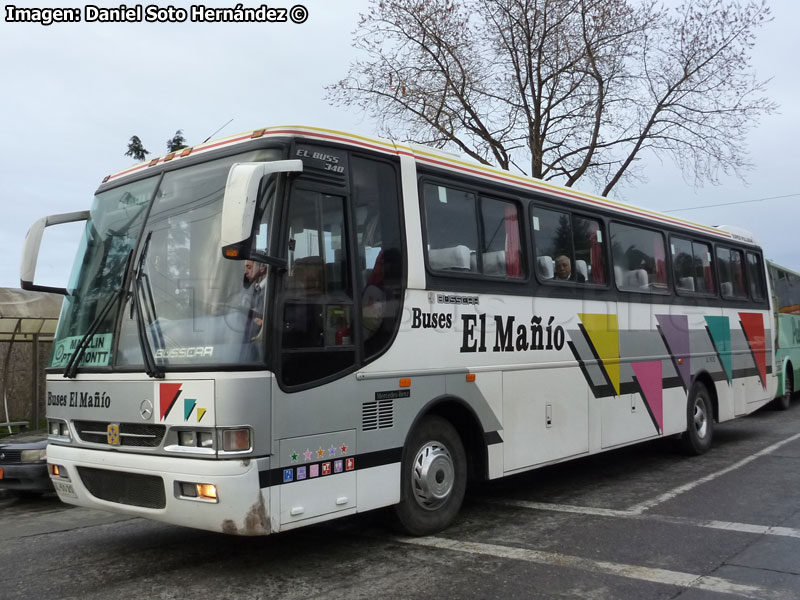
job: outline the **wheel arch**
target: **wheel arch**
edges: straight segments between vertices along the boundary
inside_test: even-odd
[[[781,394],[785,393],[786,387],[786,382],[787,372],[792,378],[793,384],[795,384],[794,369],[790,356],[786,356],[783,362],[781,375],[779,383],[779,388],[778,392]]]
[[[703,383],[709,393],[712,405],[713,415],[714,421],[719,422],[719,402],[716,387],[714,380],[708,371],[703,370],[697,373],[692,380],[692,385],[687,393],[687,398],[688,398],[695,383],[698,382]]]
[[[471,406],[463,399],[457,396],[449,395],[443,395],[432,399],[421,409],[411,424],[404,440],[402,457],[405,462],[408,446],[408,438],[421,421],[427,416],[436,415],[448,421],[456,430],[462,442],[467,458],[468,480],[483,480],[488,479],[488,448],[483,427],[477,414]]]

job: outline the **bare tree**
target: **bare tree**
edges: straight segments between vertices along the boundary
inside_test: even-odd
[[[580,178],[590,179],[606,196],[618,182],[637,176],[637,162],[646,151],[671,157],[695,183],[716,182],[720,173],[742,174],[749,166],[744,139],[759,117],[775,110],[776,105],[764,97],[765,82],[756,80],[749,60],[756,29],[770,18],[764,0],[691,0],[670,11],[649,0],[373,0],[357,31],[353,44],[365,55],[351,65],[346,78],[328,87],[328,98],[335,104],[360,108],[377,120],[384,135],[458,150],[480,161],[572,186]]]

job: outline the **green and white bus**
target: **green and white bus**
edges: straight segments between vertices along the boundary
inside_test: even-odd
[[[411,534],[428,534],[446,527],[458,514],[468,479],[491,479],[664,436],[677,437],[688,454],[701,454],[710,448],[715,424],[749,413],[772,400],[776,392],[772,310],[763,254],[753,235],[734,227],[708,227],[460,159],[435,149],[308,127],[273,127],[187,148],[107,177],[96,192],[90,211],[45,217],[31,227],[23,256],[22,287],[35,290],[36,255],[46,225],[86,219],[85,233],[68,283],[47,377],[48,462],[59,497],[66,502],[231,534],[267,534],[390,505]]]
[[[800,380],[800,274],[767,260],[775,322],[775,359],[777,380],[776,405],[779,409],[788,410],[792,396],[796,394]]]

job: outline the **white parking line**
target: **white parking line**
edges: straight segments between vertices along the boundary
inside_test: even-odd
[[[515,507],[546,511],[579,514],[604,517],[633,519],[648,521],[655,521],[673,524],[747,533],[785,537],[800,538],[800,529],[711,520],[696,519],[653,514],[645,514],[631,510],[619,510],[569,505],[552,504],[519,500],[484,500],[490,504]]]
[[[742,467],[757,459],[770,454],[787,444],[800,438],[800,433],[774,444],[726,468],[694,481],[675,488],[655,498],[630,507],[629,511],[635,513],[640,514],[658,505],[673,499],[679,495],[691,490],[698,486],[711,481],[719,477]]]
[[[788,591],[741,584],[725,579],[669,570],[595,560],[562,554],[475,542],[468,542],[436,537],[409,538],[396,536],[395,540],[401,543],[452,551],[515,560],[560,567],[574,568],[590,572],[685,588],[691,588],[749,598],[768,600],[781,600],[798,597],[795,593]]]

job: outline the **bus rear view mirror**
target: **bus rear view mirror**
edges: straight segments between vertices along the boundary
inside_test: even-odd
[[[39,256],[40,249],[45,228],[55,225],[85,221],[89,220],[90,210],[45,216],[39,219],[31,226],[26,237],[23,249],[20,274],[21,288],[27,290],[66,294],[66,288],[40,285],[34,284],[34,277]]]
[[[250,239],[253,233],[253,225],[261,182],[265,176],[276,173],[302,172],[303,164],[301,160],[283,160],[279,161],[252,163],[236,163],[230,169],[225,188],[221,224],[221,247],[224,257],[234,259],[247,258]]]

